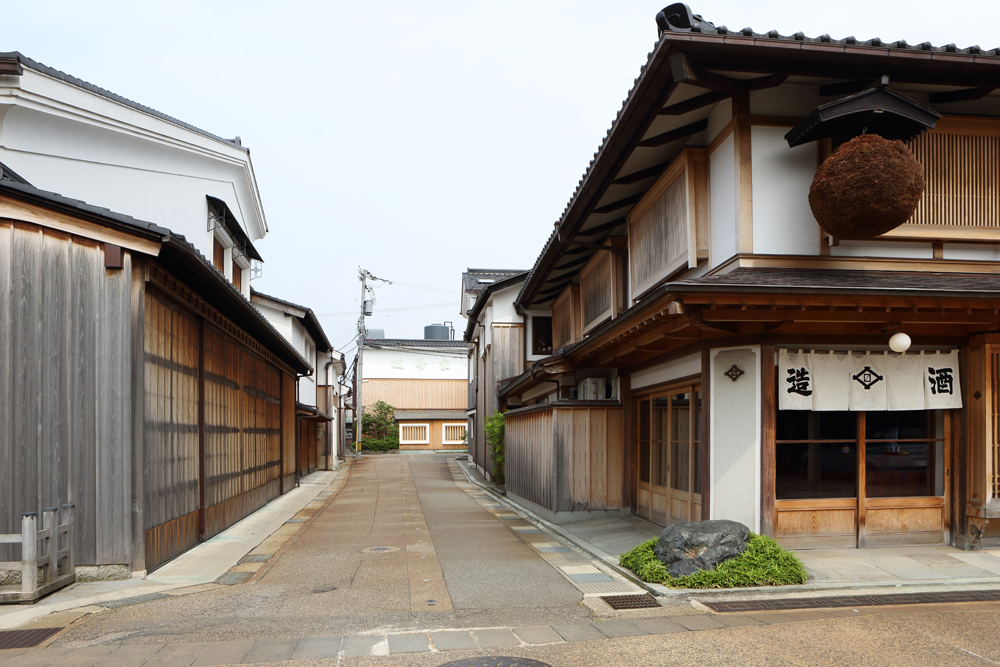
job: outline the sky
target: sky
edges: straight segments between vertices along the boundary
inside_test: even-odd
[[[459,338],[466,325],[459,312],[460,276],[467,267],[530,270],[656,41],[655,16],[666,0],[515,0],[495,2],[364,0],[341,2],[235,0],[93,2],[35,0],[5,6],[0,21],[0,51],[15,51],[223,137],[239,136],[250,150],[270,232],[255,245],[265,259],[263,274],[251,284],[257,290],[313,308],[335,348],[352,356],[360,303],[359,266],[394,284],[377,283],[375,313],[366,323],[393,338],[422,338],[424,325],[452,320]],[[721,0],[690,3],[694,12],[719,26],[845,37],[1000,47],[1000,2],[754,2]]]

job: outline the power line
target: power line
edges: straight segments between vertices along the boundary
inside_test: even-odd
[[[391,283],[395,286],[428,291],[451,294],[458,294],[461,290],[436,288],[403,283],[394,281]]]
[[[418,305],[392,308],[380,309],[379,313],[388,312],[393,312],[414,310],[434,308],[445,307],[454,305],[454,302],[444,302],[442,303],[424,304]],[[317,317],[330,317],[350,315],[354,314],[357,311],[347,311],[349,312],[333,313],[328,313],[318,314]]]

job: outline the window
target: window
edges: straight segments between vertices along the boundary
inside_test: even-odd
[[[579,285],[570,284],[554,302],[552,307],[553,319],[552,323],[553,329],[553,349],[558,349],[579,341],[582,337],[580,330],[581,326],[580,303],[580,292]]]
[[[232,261],[232,282],[236,289],[242,292],[242,272],[243,270],[236,261]]]
[[[598,252],[581,271],[581,300],[583,320],[583,332],[586,333],[599,325],[616,316],[621,309],[621,300],[623,276],[621,269],[622,261],[619,253],[608,250]]]
[[[532,355],[551,355],[553,351],[552,326],[552,317],[540,316],[535,316],[531,318],[532,333]]]
[[[225,274],[225,248],[219,240],[218,238],[213,238],[213,265],[220,273]]]
[[[442,442],[446,445],[464,444],[467,425],[466,423],[446,423],[442,425],[443,437]]]
[[[429,424],[400,424],[400,436],[399,440],[400,444],[429,444]]]
[[[640,201],[628,216],[630,281],[633,299],[637,299],[654,288],[666,278],[685,267],[695,268],[699,258],[707,258],[708,219],[707,154],[704,148],[687,148],[674,162]]]

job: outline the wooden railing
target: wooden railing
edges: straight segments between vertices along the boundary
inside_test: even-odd
[[[42,513],[42,530],[37,529],[38,512],[22,514],[22,531],[18,534],[0,534],[0,543],[21,544],[22,558],[20,562],[0,562],[0,570],[11,571],[21,570],[21,591],[0,589],[0,603],[32,603],[42,596],[75,581],[75,567],[71,551],[72,517],[73,505],[64,505],[60,508],[45,509]]]

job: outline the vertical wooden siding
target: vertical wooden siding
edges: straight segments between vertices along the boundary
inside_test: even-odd
[[[370,406],[382,399],[397,409],[466,409],[467,392],[466,381],[460,379],[452,380],[386,379],[373,378],[366,379],[362,399],[365,406]]]
[[[493,366],[493,377],[496,382],[519,376],[524,371],[524,330],[523,325],[494,325],[490,350]],[[486,388],[494,395],[494,404],[496,404],[495,396],[497,391],[495,384]]]
[[[115,564],[131,562],[131,419],[132,404],[130,342],[132,301],[130,253],[124,253],[122,270],[105,270],[102,247],[98,243],[24,223],[0,220],[0,389],[4,397],[0,402],[0,533],[19,532],[20,514],[72,502],[77,506],[73,539],[78,564]],[[19,550],[1,545],[0,560],[16,560]]]
[[[1000,227],[1000,136],[987,136],[933,131],[916,138],[910,144],[911,151],[924,168],[926,187],[909,224],[965,227]]]
[[[554,511],[583,511],[617,509],[622,507],[624,462],[622,412],[620,406],[608,407],[581,406],[568,408],[556,407],[509,414],[506,421],[506,460],[507,490]]]

